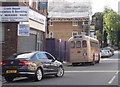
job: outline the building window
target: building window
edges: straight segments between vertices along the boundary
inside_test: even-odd
[[[53,38],[53,32],[49,32],[49,38]]]
[[[32,7],[33,5],[33,0],[29,0],[29,6]]]
[[[78,32],[72,32],[72,37],[79,34],[78,33]]]
[[[0,43],[3,42],[4,42],[4,27],[2,23],[0,23]]]
[[[72,21],[72,25],[74,26],[78,26],[78,21]]]
[[[43,1],[45,0],[40,0],[39,5],[40,9],[43,10],[47,9],[48,5],[48,2]]]
[[[53,21],[51,19],[49,23],[51,23],[48,25],[53,26]]]
[[[46,10],[47,10],[48,6],[48,2],[47,2],[44,0],[40,0],[39,2],[38,9],[41,10],[41,11],[43,15]]]

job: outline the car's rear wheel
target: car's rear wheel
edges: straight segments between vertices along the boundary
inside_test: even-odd
[[[54,76],[58,77],[62,77],[64,75],[64,71],[63,67],[59,67],[58,70],[57,74]]]
[[[14,79],[15,78],[10,76],[6,76],[4,77],[7,82],[12,82]]]
[[[43,78],[43,74],[41,69],[39,67],[36,71],[35,76],[35,81],[39,81]]]

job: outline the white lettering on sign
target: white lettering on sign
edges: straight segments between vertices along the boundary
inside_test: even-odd
[[[29,10],[29,14],[30,12],[29,17],[30,19],[34,20],[43,24],[44,25],[45,25],[46,19],[46,17],[30,9]]]

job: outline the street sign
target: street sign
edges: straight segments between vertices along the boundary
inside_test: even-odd
[[[18,36],[29,36],[30,35],[30,31],[29,24],[18,24]]]

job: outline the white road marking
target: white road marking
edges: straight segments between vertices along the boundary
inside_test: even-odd
[[[103,60],[110,60],[119,61],[120,59],[110,59],[104,58],[106,59],[100,59]]]
[[[112,84],[112,83],[116,77],[117,74],[118,76],[119,71],[117,70],[111,70],[103,71],[105,70],[101,71],[103,70],[99,70],[97,71],[64,71],[67,73],[74,73],[87,72],[97,72],[100,73],[98,72],[102,73],[100,72],[104,73],[103,72],[107,73],[105,72],[110,73],[115,73],[115,74],[112,78],[111,80],[110,78],[110,82],[109,80],[108,84]]]
[[[66,71],[64,72],[68,73],[81,72],[120,72],[116,70],[110,70],[104,71],[106,70],[101,71],[103,70],[99,70],[97,71]]]
[[[119,71],[118,70],[115,74],[108,83],[108,84],[112,84],[112,83],[116,77],[116,75],[117,75]]]
[[[107,83],[110,84],[114,81],[114,80],[116,77],[117,76],[113,76],[112,79]]]

